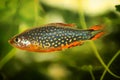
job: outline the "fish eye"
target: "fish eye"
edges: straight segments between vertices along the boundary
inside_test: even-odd
[[[15,38],[14,41],[16,42],[20,42],[20,38]]]

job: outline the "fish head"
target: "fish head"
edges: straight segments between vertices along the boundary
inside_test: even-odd
[[[28,49],[31,43],[30,41],[26,36],[22,35],[17,35],[13,37],[8,41],[13,47],[16,47],[22,49]]]

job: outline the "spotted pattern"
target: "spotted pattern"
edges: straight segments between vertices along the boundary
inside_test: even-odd
[[[44,26],[46,27],[42,27],[33,29],[27,31],[23,34],[20,35],[28,39],[31,43],[32,44],[36,44],[35,42],[37,42],[37,46],[38,45],[42,45],[43,48],[48,48],[52,47],[56,48],[61,46],[68,45],[76,41],[78,41],[90,39],[91,35],[91,31],[87,30],[80,30],[68,27],[64,27],[48,26]]]

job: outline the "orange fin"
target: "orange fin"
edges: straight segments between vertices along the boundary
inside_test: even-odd
[[[104,27],[100,25],[97,25],[93,26],[89,29],[92,30],[102,30],[103,28]]]
[[[71,24],[59,23],[51,23],[44,26],[54,26],[67,27],[76,27],[76,25],[75,24]]]
[[[89,30],[92,30],[93,32],[98,31],[98,33],[96,33],[92,38],[91,36],[91,40],[95,40],[99,38],[105,33],[104,28],[104,26],[102,25],[94,25],[96,26],[92,26]]]
[[[91,38],[91,40],[95,40],[101,37],[105,32],[102,31],[96,34],[96,35]]]
[[[77,46],[81,45],[85,42],[81,41],[76,42],[78,41],[71,43],[68,48],[70,48],[76,46]]]
[[[40,52],[50,52],[59,51],[69,48],[76,46],[82,45],[83,43],[83,41],[77,41],[70,44],[64,45],[56,48],[52,47],[47,49],[34,49],[36,50],[33,49],[27,51]]]
[[[76,46],[82,45],[83,43],[83,41],[78,41],[74,42],[68,45],[62,46],[63,49],[70,48]]]

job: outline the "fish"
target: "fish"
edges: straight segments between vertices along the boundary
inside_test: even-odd
[[[8,41],[13,47],[32,52],[48,52],[59,51],[73,47],[82,45],[85,41],[90,40],[95,40],[101,37],[104,33],[103,27],[99,25],[97,25],[93,26],[88,29],[78,29],[76,25],[75,24],[59,23],[51,23],[38,27],[26,30],[23,32],[14,36]]]

